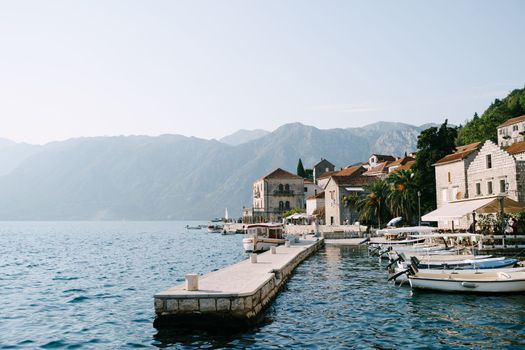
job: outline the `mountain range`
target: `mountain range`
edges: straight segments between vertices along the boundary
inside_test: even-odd
[[[240,216],[242,207],[251,207],[251,188],[253,181],[279,167],[295,172],[299,157],[307,169],[325,157],[339,168],[361,161],[366,161],[371,153],[399,155],[416,150],[417,138],[423,127],[400,123],[380,122],[358,128],[320,129],[298,123],[286,124],[271,132],[242,130],[219,141],[176,135],[95,137],[71,139],[39,146],[0,140],[0,220],[151,220],[204,219],[221,216],[227,206],[231,216]]]

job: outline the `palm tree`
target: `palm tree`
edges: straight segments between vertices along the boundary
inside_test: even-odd
[[[402,216],[410,223],[416,211],[417,205],[417,188],[414,179],[414,174],[412,170],[400,170],[390,174],[387,180],[391,187],[390,192],[387,198],[387,205],[394,216]]]
[[[349,210],[350,214],[350,223],[354,222],[353,221],[352,213],[357,209],[357,204],[360,198],[358,194],[354,192],[352,192],[342,198],[342,202],[343,206]]]
[[[384,180],[378,180],[364,187],[365,193],[357,202],[358,209],[359,207],[361,219],[367,220],[376,219],[380,229],[382,220],[388,217],[389,213],[389,210],[386,204],[386,200],[390,191],[390,185]]]

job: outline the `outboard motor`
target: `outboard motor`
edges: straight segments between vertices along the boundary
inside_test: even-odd
[[[392,266],[396,264],[398,262],[404,262],[405,260],[402,253],[401,256],[398,252],[397,254],[397,258],[396,259],[392,259],[388,265],[387,264],[387,269],[389,269],[390,270]]]

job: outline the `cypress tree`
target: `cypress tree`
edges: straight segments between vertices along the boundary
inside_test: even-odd
[[[299,157],[299,159],[297,167],[297,175],[302,177],[304,178],[306,177],[306,173],[302,163],[302,161]]]

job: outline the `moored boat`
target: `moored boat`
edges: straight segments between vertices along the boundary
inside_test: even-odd
[[[408,276],[410,285],[414,289],[423,289],[447,292],[480,293],[508,293],[525,292],[525,271],[513,271],[509,272],[501,271],[486,271],[482,270],[469,273],[461,273],[454,271],[447,273],[443,272],[442,274],[430,273],[426,271],[418,271],[416,269],[415,273]]]
[[[243,247],[246,252],[259,252],[269,250],[272,246],[276,246],[280,244],[284,244],[285,240],[283,236],[283,226],[279,224],[265,223],[260,224],[247,225],[245,238],[243,238]]]

